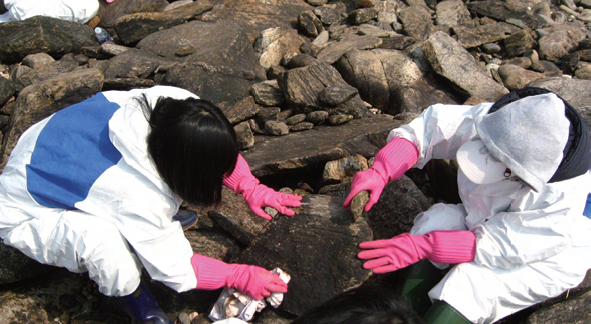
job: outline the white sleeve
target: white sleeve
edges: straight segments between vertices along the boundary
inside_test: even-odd
[[[589,173],[575,178],[548,185],[543,192],[537,193],[527,187],[523,189],[525,193],[515,200],[509,212],[503,212],[494,216],[484,223],[473,228],[477,238],[475,262],[488,267],[510,269],[526,264],[547,259],[560,253],[571,245],[573,241],[591,240],[591,220],[585,218],[582,214],[589,189]]]
[[[455,159],[456,152],[461,145],[476,135],[474,124],[474,117],[486,114],[490,108],[491,103],[483,103],[475,106],[436,104],[424,110],[422,114],[409,123],[391,131],[388,137],[387,141],[400,137],[408,140],[416,146],[419,152],[419,158],[417,163],[414,167],[421,168],[432,159]]]

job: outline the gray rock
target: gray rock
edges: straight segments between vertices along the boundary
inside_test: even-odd
[[[398,14],[398,17],[404,27],[405,34],[412,37],[416,40],[420,41],[425,39],[433,30],[433,24],[430,13],[427,7],[421,6],[411,6],[401,10]]]
[[[449,0],[445,1],[437,2],[436,9],[436,17],[435,21],[437,25],[444,26],[450,26],[462,25],[468,23],[471,19],[470,13],[468,9],[464,3],[460,0]]]
[[[364,220],[353,223],[351,212],[342,207],[343,198],[315,195],[305,195],[302,200],[302,204],[294,217],[280,217],[271,222],[241,254],[232,261],[239,263],[254,264],[269,269],[279,268],[291,275],[289,286],[289,298],[285,298],[279,309],[297,315],[299,315],[338,294],[346,290],[360,285],[370,277],[371,271],[361,268],[361,261],[355,257],[358,252],[357,244],[372,239],[372,234]],[[286,240],[286,236],[292,239]]]
[[[480,45],[480,47],[484,53],[491,54],[498,53],[503,49],[498,44],[492,43],[488,43]]]
[[[254,98],[251,96],[247,96],[235,103],[222,102],[218,105],[224,114],[232,124],[236,124],[243,121],[249,120],[254,117],[264,108],[254,102]]]
[[[485,73],[478,65],[472,56],[458,43],[449,36],[441,32],[436,32],[430,36],[423,46],[423,50],[427,58],[436,72],[446,78],[470,96],[480,98],[494,102],[509,91],[504,87],[496,82]]]

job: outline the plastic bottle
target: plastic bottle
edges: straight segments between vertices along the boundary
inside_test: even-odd
[[[113,41],[113,39],[108,33],[106,30],[100,27],[97,27],[94,29],[95,35],[100,44],[102,44],[108,41]]]

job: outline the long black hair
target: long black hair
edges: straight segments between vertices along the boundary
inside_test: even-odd
[[[219,203],[221,199],[222,181],[224,175],[233,172],[239,152],[235,133],[233,127],[219,108],[207,100],[190,98],[180,100],[168,97],[159,97],[152,110],[145,95],[137,98],[148,120],[150,129],[147,139],[148,153],[152,159],[163,181],[188,204],[200,206],[207,206]]]

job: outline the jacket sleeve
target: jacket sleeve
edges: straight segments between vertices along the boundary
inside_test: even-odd
[[[544,191],[537,193],[528,188],[524,188],[508,212],[502,212],[497,214],[484,223],[473,228],[477,238],[475,262],[490,268],[512,269],[522,265],[547,259],[560,253],[570,246],[573,241],[589,240],[591,221],[582,215],[591,180],[587,174],[575,178],[552,184],[547,185]]]
[[[460,146],[474,136],[476,133],[474,126],[474,117],[481,115],[486,114],[492,104],[490,103],[483,103],[475,106],[457,105],[447,105],[439,104],[433,105],[424,110],[420,115],[408,124],[402,126],[391,131],[387,140],[388,142],[395,138],[400,137],[407,139],[415,145],[419,152],[419,158],[415,167],[421,168],[432,159],[455,159],[455,155]]]

